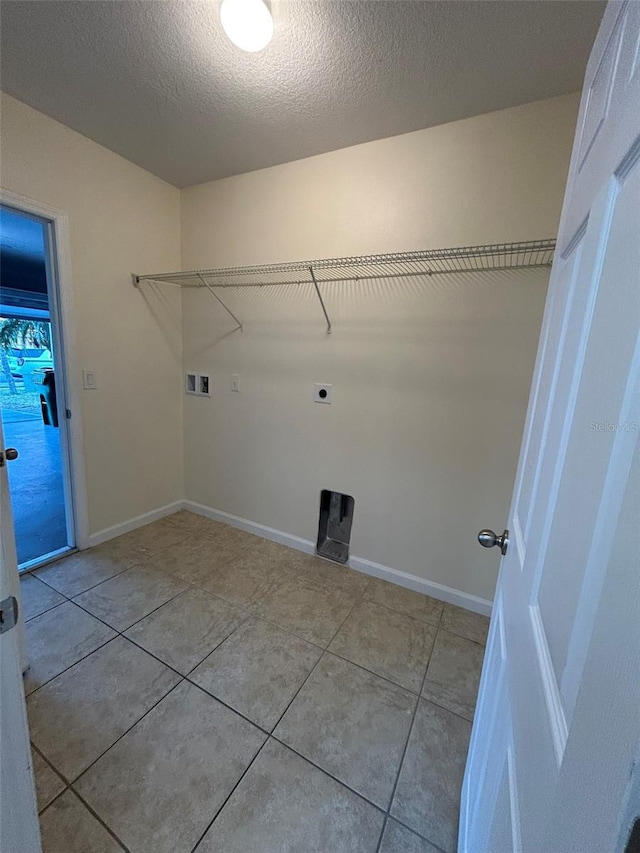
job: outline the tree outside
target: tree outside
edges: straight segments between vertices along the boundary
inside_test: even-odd
[[[49,322],[33,319],[0,318],[0,359],[1,377],[4,381],[0,383],[0,398],[7,407],[23,410],[30,409],[38,409],[39,405],[37,391],[24,378],[13,375],[20,372],[19,361],[31,352],[38,351],[51,350],[51,327]]]

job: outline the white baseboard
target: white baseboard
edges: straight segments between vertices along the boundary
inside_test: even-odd
[[[403,572],[363,558],[352,556],[349,560],[349,564],[353,569],[440,600],[486,616],[491,616],[492,605],[490,601],[420,577]]]
[[[185,506],[185,502],[180,500],[153,510],[126,521],[101,530],[94,533],[89,536],[88,547],[93,547],[121,535],[158,520],[174,513],[181,509]]]
[[[492,608],[491,601],[383,565],[357,556],[351,556],[349,560],[350,567],[362,573],[388,581],[395,584],[483,615],[490,616]],[[221,522],[244,531],[309,554],[315,554],[315,543],[293,535],[186,499],[182,504],[182,508],[213,520]]]
[[[315,554],[315,543],[310,541],[276,529],[250,521],[246,519],[187,500],[182,503],[184,509],[264,538],[309,554]]]

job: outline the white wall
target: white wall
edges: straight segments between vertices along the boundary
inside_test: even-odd
[[[225,292],[225,298],[245,323],[245,333],[229,333],[233,325],[206,291],[183,294],[184,367],[212,371],[214,398],[185,398],[185,490],[191,500],[309,540],[315,539],[320,489],[348,491],[356,500],[352,554],[482,599],[492,599],[499,556],[481,550],[474,538],[483,525],[501,530],[507,515],[548,277],[542,270],[506,273],[362,283],[324,288],[335,331],[326,336],[320,310],[308,287]],[[578,96],[565,96],[368,144],[188,189],[182,192],[182,269],[544,238],[556,233],[578,106]],[[321,406],[310,401],[314,381],[334,383],[333,406]],[[241,393],[229,391],[230,373],[240,373]]]
[[[67,212],[70,226],[71,256],[78,362],[70,382],[81,388],[81,369],[96,370],[99,389],[81,393],[90,532],[95,533],[172,502],[183,496],[180,298],[172,291],[137,291],[131,284],[131,273],[179,268],[180,191],[90,140],[3,94],[2,107],[0,184],[3,188]]]

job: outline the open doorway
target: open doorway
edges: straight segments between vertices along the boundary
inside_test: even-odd
[[[56,280],[54,223],[2,204],[0,208],[0,410],[6,446],[17,452],[8,463],[8,475],[19,567],[23,572],[45,563],[76,546],[61,339]]]

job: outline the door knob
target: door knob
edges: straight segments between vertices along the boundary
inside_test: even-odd
[[[489,529],[482,529],[478,535],[478,540],[481,545],[486,548],[490,548],[496,546],[500,547],[502,555],[506,555],[508,544],[509,531],[505,529],[500,537],[493,531]]]
[[[18,451],[14,448],[6,448],[5,452],[0,451],[0,467],[3,467],[5,465],[5,461],[12,461],[19,457]]]

